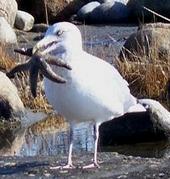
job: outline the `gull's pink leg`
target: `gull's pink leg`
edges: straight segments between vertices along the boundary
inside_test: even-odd
[[[73,142],[73,128],[71,124],[70,131],[70,142],[69,147],[68,160],[67,165],[63,166],[62,165],[62,169],[70,169],[75,168],[72,162],[72,156]]]
[[[73,142],[73,128],[71,124],[70,128],[70,132],[69,136],[70,138],[69,143],[69,147],[68,160],[67,165],[63,166],[50,167],[50,169],[71,169],[75,168],[72,162],[72,156]]]
[[[94,142],[95,140],[94,147],[94,156],[93,163],[83,167],[83,169],[94,168],[95,167],[99,168],[99,165],[97,159],[97,149],[98,145],[99,133],[99,125],[101,124],[96,123],[94,126]]]

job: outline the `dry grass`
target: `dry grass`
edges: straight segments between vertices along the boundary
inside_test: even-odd
[[[44,91],[43,89],[42,78],[40,81],[40,78],[37,87],[37,96],[35,99],[32,95],[30,90],[29,81],[29,74],[27,73],[22,73],[22,76],[21,74],[19,78],[18,75],[14,80],[14,82],[17,86],[19,93],[20,96],[22,101],[23,101],[25,107],[32,109],[35,112],[39,111],[48,113],[52,111],[52,107],[51,106],[47,101],[45,97]]]
[[[154,60],[150,58],[153,54],[153,49],[149,51],[152,53],[152,54],[148,55],[141,56],[133,54],[136,59],[134,63],[126,59],[123,61],[118,60],[116,66],[121,74],[129,83],[132,94],[138,98],[150,98],[155,99],[159,101],[163,104],[170,109],[169,98],[168,98],[170,94],[168,94],[167,86],[170,86],[170,77],[169,79],[170,71],[169,60],[159,60],[159,57],[155,55]],[[13,81],[16,85],[19,91],[20,96],[25,106],[34,110],[35,111],[39,111],[52,112],[52,107],[48,103],[45,97],[42,82],[39,78],[37,97],[34,99],[31,94],[29,86],[29,82],[28,75],[23,73],[19,75]],[[8,70],[15,65],[14,60],[9,57],[4,51],[4,47],[0,47],[0,70]],[[107,54],[102,53],[102,57],[103,59],[107,57]],[[19,60],[22,62],[24,59]]]
[[[9,56],[4,49],[6,48],[2,46],[0,46],[0,70],[2,71],[6,71],[15,66],[15,64],[14,60],[10,57]]]
[[[34,123],[30,128],[29,126],[29,131],[35,135],[39,135],[49,133],[54,133],[64,131],[66,131],[68,127],[68,123],[66,123],[63,117],[59,115],[57,115],[51,114],[53,115],[47,115],[49,116],[45,119],[36,123]]]
[[[35,98],[32,97],[29,86],[29,77],[28,73],[22,73],[18,75],[12,80],[15,85],[17,86],[21,99],[23,102],[25,107],[33,109],[35,111],[51,112],[52,108],[48,103],[45,97],[41,81],[39,79],[38,88],[37,97]],[[6,52],[5,51],[5,47],[0,46],[0,71],[6,72],[7,71],[11,69],[17,64],[15,60],[8,56]],[[24,58],[17,61],[23,62],[25,60]]]
[[[164,60],[159,60],[155,55],[155,60],[151,60],[148,55],[142,56],[141,58],[138,54],[137,59],[138,57],[138,61],[135,62],[129,61],[126,58],[125,61],[120,61],[118,60],[116,65],[119,71],[124,78],[129,82],[129,86],[133,95],[138,98],[150,98],[155,99],[159,101],[165,106],[170,109],[169,101],[168,96],[168,86],[170,81],[169,77],[170,73],[169,59],[168,61]],[[153,58],[153,53],[152,56]]]
[[[116,65],[119,71],[122,75],[129,83],[132,94],[138,98],[150,98],[155,99],[161,102],[166,108],[170,109],[170,65],[170,58],[168,48],[164,48],[170,45],[168,40],[169,38],[169,24],[155,23],[157,24],[147,24],[142,27],[143,31],[141,30],[139,34],[135,36],[135,41],[132,37],[129,41],[132,46],[131,51],[123,47],[121,57],[120,55],[121,60],[118,60]],[[142,32],[149,32],[145,33]]]

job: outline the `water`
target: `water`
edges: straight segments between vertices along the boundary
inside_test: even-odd
[[[47,155],[50,155],[63,154],[68,152],[69,138],[69,130],[66,128],[62,128],[56,131],[43,133],[39,134],[32,133],[31,129],[30,127],[29,131],[26,132],[25,141],[20,151],[18,151],[18,155],[25,156]],[[90,132],[89,128],[87,124],[87,128],[84,127],[84,123],[74,129],[74,149],[72,149],[76,152],[87,151],[92,151],[93,143],[93,139],[92,135],[88,135],[91,131]]]
[[[14,156],[12,155],[19,156],[51,156],[59,154],[65,154],[68,152],[69,136],[68,124],[64,121],[62,117],[58,116],[50,116],[39,122],[32,124],[30,121],[34,118],[31,114],[31,119],[27,121],[29,125],[24,125],[17,123],[17,125],[4,123],[4,127],[1,123],[0,138],[0,154],[4,156]],[[147,157],[154,157],[158,158],[169,155],[170,145],[168,141],[162,140],[160,141],[154,142],[140,143],[127,145],[105,146],[99,146],[98,150],[101,152],[117,152],[121,154],[136,156]],[[85,151],[89,152],[93,152],[93,146],[94,142],[93,137],[92,127],[89,123],[87,124],[83,123],[78,125],[74,129],[74,147],[73,149],[74,153],[80,153]]]
[[[6,122],[4,123],[4,127],[1,123],[2,128],[0,134],[0,154],[6,156],[11,155],[22,156],[26,156],[53,155],[66,153],[68,152],[69,136],[69,131],[68,124],[64,120],[64,119],[59,116],[50,116],[46,118],[39,122],[32,124],[33,114],[31,112],[31,119],[27,119],[27,125],[24,120],[23,124],[16,123],[16,125]],[[92,131],[89,124],[81,124],[75,126],[74,131],[74,151],[77,152],[88,151],[92,151],[93,147],[93,138]]]

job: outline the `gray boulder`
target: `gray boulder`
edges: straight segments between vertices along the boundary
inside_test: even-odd
[[[46,32],[49,26],[49,25],[41,23],[39,24],[34,24],[33,28],[30,30],[33,32]]]
[[[4,17],[11,26],[13,26],[15,21],[16,14],[18,9],[17,2],[14,0],[1,0],[0,3],[0,16]]]
[[[156,23],[155,24],[151,24],[145,25],[139,29],[138,30],[138,31],[132,34],[126,41],[121,51],[119,56],[122,61],[127,60],[133,61],[137,61],[148,58],[149,60],[153,61],[158,60],[165,61],[169,61],[170,57],[170,50],[169,52],[170,46],[170,41],[169,43],[170,35],[170,24]]]
[[[131,10],[131,18],[133,21],[148,22],[154,22],[158,20],[162,20],[160,18],[156,17],[151,13],[143,9],[143,5],[144,6],[160,14],[165,16],[166,17],[170,17],[170,1],[168,0],[161,0],[163,1],[157,0],[129,0],[128,4],[127,5]]]
[[[98,0],[98,2],[103,3],[113,2],[115,0]]]
[[[104,3],[99,6],[92,11],[90,18],[92,22],[101,23],[109,22],[110,23],[118,23],[127,21],[129,16],[129,11],[128,7],[124,4],[120,2],[116,1],[112,2]]]
[[[100,3],[111,3],[115,1],[115,0],[98,0]],[[127,4],[129,0],[116,0],[118,2],[120,2],[126,5]]]
[[[79,20],[81,20],[88,19],[90,15],[90,14],[96,7],[100,6],[100,3],[96,1],[93,1],[85,5],[77,12],[77,16]]]
[[[153,124],[161,130],[165,132],[165,134],[169,136],[170,134],[170,112],[159,102],[155,100],[151,99],[141,99],[140,98],[139,103],[143,105],[147,108],[148,113],[149,112],[151,120],[152,120]]]
[[[147,111],[145,112],[127,113],[124,115],[118,118],[116,118],[111,121],[106,122],[101,125],[100,130],[100,145],[110,145],[130,143],[142,142],[153,141],[157,141],[161,139],[165,139],[169,138],[170,134],[170,113],[162,104],[155,100],[151,99],[140,99],[139,102],[141,104],[145,107]]]
[[[44,1],[45,0],[17,0],[19,8],[27,12],[28,12],[34,16],[36,23],[42,23],[46,22],[46,11],[47,9],[48,19],[50,23],[54,23],[58,21],[65,21],[69,19],[71,15],[75,14],[82,6],[88,2],[90,1],[88,0],[46,0],[46,6],[45,8]]]
[[[17,43],[17,39],[16,35],[14,31],[10,25],[6,20],[4,17],[0,17],[0,43],[2,44],[6,44],[6,43],[10,44],[14,44]]]
[[[18,94],[17,88],[15,86],[3,72],[0,72],[0,117],[3,117],[7,119],[12,117],[15,116],[21,116],[24,112],[24,107],[22,102]]]
[[[15,27],[21,30],[28,31],[32,29],[34,24],[34,17],[30,14],[26,12],[18,10],[16,16],[15,23]]]

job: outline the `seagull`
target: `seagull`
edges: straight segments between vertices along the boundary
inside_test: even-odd
[[[103,60],[84,51],[82,45],[82,37],[79,29],[75,25],[68,22],[59,22],[49,27],[45,35],[45,37],[36,44],[33,49],[33,54],[38,52],[43,55],[49,54],[63,60],[71,66],[72,70],[66,70],[55,66],[51,66],[54,71],[68,81],[61,85],[54,82],[45,77],[44,81],[45,87],[45,93],[48,100],[57,112],[64,116],[70,124],[70,141],[68,157],[68,162],[66,167],[71,168],[73,167],[72,158],[73,136],[73,126],[77,123],[90,121],[94,127],[94,154],[93,163],[87,167],[98,167],[99,165],[97,159],[97,148],[99,136],[99,127],[101,123],[108,121],[123,115],[137,105],[137,99],[133,96],[131,94],[127,83],[113,66]]]
[[[137,109],[137,100],[130,92],[127,81],[123,79],[119,72],[111,65],[105,61],[84,51],[82,45],[82,37],[79,29],[74,24],[67,22],[60,22],[54,24],[48,28],[43,39],[41,40],[33,47],[32,52],[34,55],[41,54],[41,57],[48,55],[60,59],[71,67],[70,70],[56,66],[57,65],[49,64],[52,71],[67,81],[60,85],[46,76],[44,80],[45,94],[49,102],[58,113],[64,116],[70,125],[70,140],[67,164],[61,168],[74,168],[72,160],[73,138],[74,138],[73,129],[75,124],[83,122],[90,122],[93,124],[94,134],[94,153],[93,162],[83,168],[99,167],[97,156],[97,148],[99,136],[99,127],[102,123],[123,115],[128,112],[131,112]],[[139,110],[146,110],[140,104]]]

